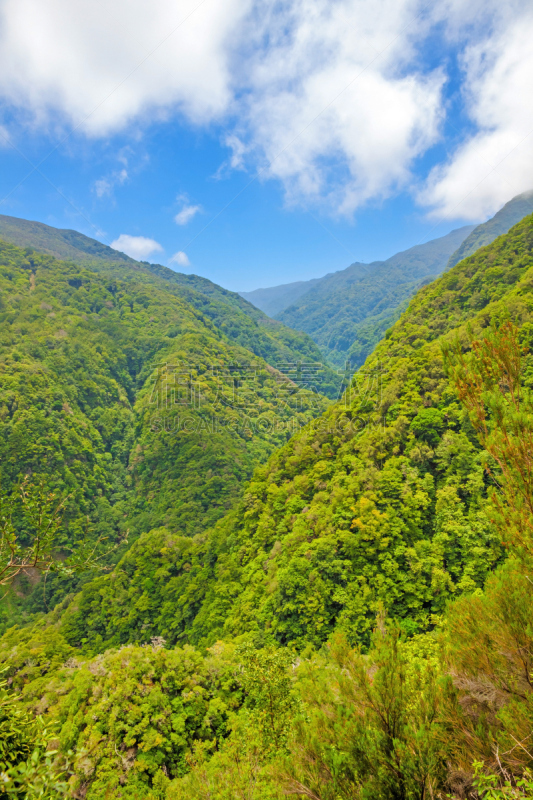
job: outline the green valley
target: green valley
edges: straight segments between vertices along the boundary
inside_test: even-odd
[[[68,498],[57,554],[87,537],[105,536],[121,543],[100,573],[94,568],[74,582],[52,580],[45,607],[36,599],[41,590],[18,581],[5,605],[1,657],[6,683],[0,690],[0,727],[16,733],[11,757],[0,749],[5,796],[47,797],[230,800],[280,800],[288,795],[327,800],[495,799],[531,797],[533,761],[527,741],[533,730],[531,583],[529,577],[533,552],[533,215],[528,217],[421,288],[355,374],[341,398],[332,404],[313,386],[321,367],[306,367],[307,338],[284,374],[271,353],[298,346],[297,334],[270,329],[232,295],[196,277],[172,279],[150,265],[130,267],[119,276],[114,266],[67,261],[4,243],[0,251],[2,303],[2,482],[8,493],[24,473]]]
[[[68,495],[62,543],[67,546],[87,537],[115,542],[166,523],[184,535],[192,535],[208,527],[231,506],[240,485],[262,461],[300,425],[324,409],[328,402],[310,386],[320,379],[320,364],[307,382],[291,360],[285,367],[291,378],[236,342],[242,336],[267,354],[296,354],[251,324],[244,334],[237,314],[235,337],[226,336],[224,319],[214,322],[176,292],[168,291],[166,283],[152,279],[138,280],[136,272],[118,277],[3,243],[0,247],[1,315],[1,478],[4,491],[11,489],[24,474],[41,481],[59,495]],[[226,305],[216,313],[231,316]],[[36,589],[35,603],[43,604]],[[54,592],[53,579],[47,590]]]
[[[533,111],[533,7],[531,2],[493,3],[368,0],[3,0],[0,11],[0,800],[533,800]]]
[[[242,293],[243,297],[277,319],[298,330],[306,332],[317,343],[327,360],[339,367],[347,364],[352,370],[361,366],[385,334],[406,309],[410,298],[420,287],[480,248],[489,244],[497,237],[505,233],[522,218],[533,212],[533,192],[526,192],[510,200],[493,218],[478,226],[466,226],[451,232],[446,236],[415,246],[384,261],[369,264],[355,263],[344,270],[326,275],[322,278]]]
[[[70,642],[94,652],[105,646],[137,641],[144,623],[147,642],[152,634],[204,645],[250,632],[267,642],[317,647],[335,631],[343,630],[351,641],[367,643],[377,612],[382,605],[412,633],[426,630],[454,596],[481,587],[503,552],[487,508],[483,453],[449,384],[442,364],[441,345],[450,336],[464,336],[468,323],[477,331],[509,313],[528,324],[532,299],[529,287],[533,248],[532,218],[526,218],[512,232],[463,262],[417,294],[406,313],[357,374],[345,398],[299,432],[256,471],[238,506],[206,537],[180,541],[163,529],[138,541],[111,578],[104,577],[86,586],[64,621]]]
[[[304,331],[310,335],[330,361],[341,368],[347,361],[353,369],[362,365],[384,333],[399,317],[409,299],[419,286],[437,276],[443,269],[450,255],[472,231],[472,227],[465,226],[445,236],[411,248],[384,261],[370,264],[354,263],[345,270],[325,276],[293,303],[276,314],[276,318],[296,329]],[[247,297],[253,302],[253,293]]]

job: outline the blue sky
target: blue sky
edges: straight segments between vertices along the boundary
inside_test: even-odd
[[[483,221],[515,194],[533,187],[532,113],[528,99],[533,78],[533,16],[529,4],[518,2],[505,7],[452,0],[427,8],[413,0],[304,0],[275,4],[249,0],[155,1],[117,0],[111,4],[82,0],[73,6],[64,0],[5,0],[0,48],[0,212],[78,230],[143,258],[202,275],[236,291],[317,277],[358,260],[372,262],[469,222]]]

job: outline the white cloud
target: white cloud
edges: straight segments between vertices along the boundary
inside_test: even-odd
[[[440,0],[428,6],[426,0],[288,0],[280,4],[265,0],[163,0],[77,0],[4,0],[0,8],[0,97],[30,115],[38,125],[71,124],[93,136],[105,136],[131,125],[165,120],[179,112],[194,126],[217,121],[224,126],[221,137],[232,153],[216,174],[246,168],[282,182],[289,203],[318,204],[336,214],[350,214],[360,206],[406,187],[437,216],[482,218],[516,193],[533,186],[533,150],[529,136],[533,123],[533,107],[529,100],[533,78],[533,16],[529,0]],[[471,117],[453,153],[433,169],[421,192],[421,178],[414,179],[415,163],[441,138],[447,107],[445,92],[448,64],[458,52],[463,72],[459,111]],[[429,35],[440,37],[441,68],[428,70],[420,54],[434,46]],[[97,180],[94,189],[98,197],[111,194],[121,171]],[[176,224],[186,224],[200,208],[187,203],[176,216]]]
[[[101,198],[105,196],[111,196],[116,185],[121,185],[129,178],[127,170],[124,168],[121,170],[117,171],[106,177],[96,180],[94,184],[94,190],[98,198]]]
[[[188,224],[194,217],[197,213],[201,212],[202,208],[200,205],[185,205],[179,213],[174,218],[176,223],[181,226]]]
[[[465,77],[464,90],[467,110],[477,129],[457,149],[447,163],[435,167],[429,177],[427,188],[421,195],[421,201],[433,207],[433,216],[440,218],[462,218],[475,220],[489,216],[513,196],[533,187],[533,106],[530,100],[533,83],[533,12],[529,6],[497,26],[494,33],[466,49],[463,60]]]
[[[244,158],[248,149],[244,143],[234,134],[230,134],[225,137],[225,145],[230,148],[232,152],[229,162],[232,169],[242,169],[244,166]]]
[[[228,134],[223,139],[223,144],[231,150],[231,156],[220,165],[213,177],[217,180],[223,178],[228,177],[232,170],[245,170],[245,156],[251,149],[234,134]]]
[[[178,251],[169,259],[169,263],[173,263],[183,267],[187,267],[191,265],[188,257],[184,251]]]
[[[133,236],[125,234],[121,234],[118,238],[111,243],[111,247],[124,253],[137,260],[144,260],[150,255],[155,252],[163,252],[162,246],[155,240],[141,236]]]
[[[141,117],[150,120],[169,108],[180,110],[197,124],[210,120],[225,111],[231,97],[229,65],[230,48],[227,42],[249,7],[249,0],[181,0],[178,4],[172,0],[114,0],[110,2],[97,0],[4,0],[0,13],[0,91],[6,100],[29,110],[40,119],[61,112],[72,125],[80,125],[89,135],[106,135]]]
[[[98,198],[106,196],[110,196],[112,193],[113,185],[112,181],[108,178],[102,178],[95,181],[94,186],[94,190]]]
[[[11,138],[10,134],[8,130],[5,126],[0,124],[0,147],[11,147]]]
[[[248,136],[264,158],[264,175],[281,179],[285,185],[289,201],[323,199],[339,213],[348,213],[371,198],[384,197],[410,180],[410,170],[413,160],[437,140],[441,115],[441,90],[444,76],[437,70],[425,75],[420,73],[414,61],[414,41],[420,28],[416,21],[417,0],[349,0],[333,3],[328,0],[304,0],[286,5],[273,26],[268,2],[264,3],[262,24],[256,32],[268,46],[257,48],[251,63],[245,125],[241,138]]]

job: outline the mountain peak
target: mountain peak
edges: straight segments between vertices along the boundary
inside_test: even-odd
[[[533,212],[533,189],[511,198],[492,218],[476,227],[464,240],[450,258],[446,266],[446,271],[465,258],[472,254],[478,249],[491,243],[499,236],[505,234],[522,219]]]

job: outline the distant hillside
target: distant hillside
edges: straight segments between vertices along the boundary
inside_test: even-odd
[[[451,256],[446,266],[448,270],[481,247],[486,246],[491,243],[499,236],[506,233],[517,223],[526,216],[533,212],[533,190],[515,197],[506,204],[488,221],[476,227]]]
[[[249,292],[239,292],[240,295],[265,313],[272,317],[281,312],[294,303],[324,279],[320,278],[306,281],[298,281],[293,283],[285,284],[268,288],[262,288]]]
[[[132,258],[74,230],[55,228],[42,223],[4,215],[0,215],[0,238],[20,247],[31,247],[60,259],[68,260],[83,264],[89,259],[109,261],[116,263],[126,263],[132,266],[138,263]]]
[[[187,294],[155,277],[125,269],[122,278],[0,241],[0,487],[10,491],[25,474],[68,499],[62,529],[61,545],[104,536],[114,542],[129,532],[130,539],[161,525],[188,536],[203,531],[231,507],[242,481],[300,426],[329,406],[325,397],[312,392],[293,370],[286,376],[235,339],[248,339],[256,346],[275,343],[245,316],[216,305],[210,310],[221,315],[219,326],[187,300]],[[73,585],[50,578],[46,585],[48,599],[70,591]],[[30,605],[42,606],[44,589],[27,586]],[[0,610],[0,626],[10,612],[4,604]],[[232,340],[225,332],[232,324],[237,332]]]
[[[136,261],[128,256],[76,231],[57,229],[42,223],[0,214],[0,239],[20,247],[31,248],[54,257],[83,265],[95,272],[103,272],[119,280],[140,282],[172,292],[211,320],[228,340],[245,348],[282,371],[294,369],[297,362],[312,362],[317,364],[323,361],[323,355],[311,338],[303,332],[293,331],[281,322],[269,317],[238,294],[225,289],[203,277],[180,273],[161,265]],[[332,399],[338,396],[341,379],[329,366],[324,365],[317,377],[317,389]]]
[[[305,332],[315,341],[329,361],[338,367],[349,364],[352,369],[361,365],[392,324],[399,318],[410,298],[418,288],[484,246],[488,245],[533,211],[533,190],[511,199],[493,218],[478,226],[465,226],[445,236],[399,253],[385,261],[377,261],[370,264],[354,263],[344,270],[328,274],[322,278],[283,285],[240,294],[256,306],[292,328]]]
[[[465,226],[444,236],[401,252],[382,262],[378,261],[370,264],[355,263],[346,269],[326,276],[295,303],[277,315],[277,319],[294,328],[308,333],[332,362],[340,367],[348,360],[353,368],[362,364],[384,333],[398,318],[408,299],[424,283],[439,275],[443,270],[450,256],[473,230],[473,226]]]

